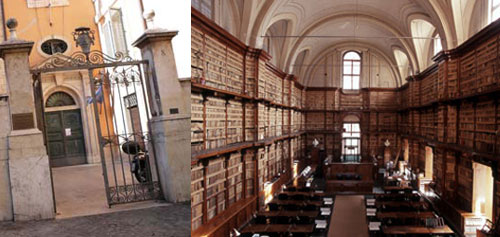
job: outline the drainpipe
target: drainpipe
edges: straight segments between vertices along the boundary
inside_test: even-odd
[[[141,17],[143,22],[144,30],[147,30],[148,29],[146,20],[143,16],[144,12],[144,5],[143,0],[138,0],[139,2],[141,14]],[[3,3],[3,0],[2,1]]]

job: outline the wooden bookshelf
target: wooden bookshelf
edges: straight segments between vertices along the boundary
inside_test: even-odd
[[[196,229],[200,227],[203,221],[203,203],[204,199],[203,196],[205,191],[203,182],[204,180],[204,168],[202,164],[198,164],[191,167],[191,213],[192,211],[191,219],[191,223],[192,229]]]
[[[204,137],[204,100],[201,94],[196,93],[192,93],[191,96],[191,142],[192,152],[198,152],[204,149],[203,147]]]
[[[206,143],[205,149],[212,149],[224,146],[226,145],[226,100],[214,97],[207,97],[207,100],[205,101],[206,135],[205,139]]]
[[[226,144],[238,143],[243,141],[243,107],[241,102],[232,100],[229,100],[227,104],[227,140]]]

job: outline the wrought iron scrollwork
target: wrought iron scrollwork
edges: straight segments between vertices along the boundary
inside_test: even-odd
[[[52,56],[48,58],[40,69],[64,68],[65,67],[75,67],[92,65],[111,64],[121,62],[130,62],[135,61],[130,57],[121,52],[117,52],[114,57],[107,55],[100,51],[94,50],[89,53],[88,55],[82,52],[76,52],[69,56],[64,55],[60,54]]]

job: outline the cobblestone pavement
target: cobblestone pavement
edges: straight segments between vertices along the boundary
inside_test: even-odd
[[[173,204],[166,206],[156,207],[136,210],[116,212],[112,213],[74,218],[27,222],[0,222],[0,237],[89,237],[116,237],[120,236],[131,237],[136,236],[145,237],[149,236],[162,237],[177,237],[190,236],[190,208],[189,204]]]

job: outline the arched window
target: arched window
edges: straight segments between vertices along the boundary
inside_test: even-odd
[[[213,19],[213,0],[191,0],[192,6],[193,7],[209,18],[212,19]]]
[[[358,90],[360,87],[360,79],[361,61],[361,57],[359,53],[352,51],[348,51],[350,52],[345,53],[343,59],[343,89],[348,90]]]
[[[56,92],[52,94],[51,94],[47,100],[46,103],[45,107],[49,108],[50,107],[54,107],[67,106],[76,105],[75,101],[74,100],[71,96],[64,92]]]
[[[439,34],[436,34],[433,38],[433,55],[436,55],[438,53],[442,50],[442,46],[441,41]]]
[[[490,0],[489,8],[489,12],[490,18],[489,16],[490,23],[500,18],[500,0]]]

